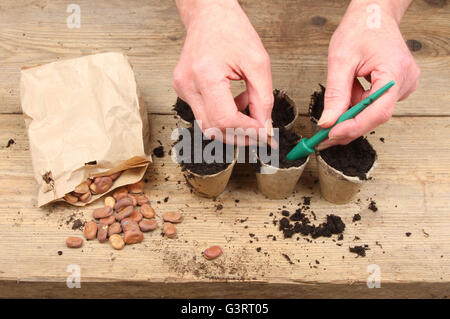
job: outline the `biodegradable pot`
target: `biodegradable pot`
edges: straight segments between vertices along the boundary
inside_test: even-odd
[[[201,175],[193,172],[187,169],[183,173],[186,181],[196,194],[201,196],[210,198],[215,197],[221,194],[225,189],[227,185],[237,160],[238,154],[238,150],[235,146],[234,151],[234,159],[232,163],[226,167],[223,171],[210,175]]]
[[[274,93],[276,97],[283,98],[293,107],[294,115],[294,117],[292,121],[285,125],[284,126],[285,129],[288,130],[292,129],[296,120],[298,116],[298,110],[296,105],[294,101],[287,95],[286,91],[282,90],[274,90]]]
[[[310,115],[310,122],[312,133],[313,136],[315,134],[322,129],[321,128],[317,123],[318,123],[318,119],[317,119]]]
[[[377,163],[377,158],[376,156],[372,166],[366,174],[366,180],[362,180],[356,176],[348,176],[337,170],[326,163],[324,159],[320,156],[319,152],[316,152],[316,156],[318,164],[319,179],[321,192],[322,196],[329,202],[337,204],[345,204],[352,200],[359,191],[362,186],[370,176]]]
[[[300,166],[296,167],[282,168],[278,168],[261,162],[261,169],[267,170],[269,172],[274,172],[271,174],[263,174],[257,171],[256,175],[257,183],[259,191],[266,196],[271,199],[282,199],[288,196],[293,193],[294,189],[300,178],[309,160],[310,156],[309,155],[305,162]]]
[[[181,123],[181,126],[184,127],[188,128],[193,126],[193,122],[190,122],[182,118],[179,112],[182,109],[177,109],[177,105],[180,104],[181,106],[181,108],[186,107],[188,107],[190,110],[190,106],[188,104],[178,97],[175,103],[172,107],[172,111],[173,109],[176,113],[175,115],[178,121],[178,123]],[[190,113],[193,111],[189,110],[189,114]]]
[[[194,126],[192,125],[194,124],[190,122],[185,120],[180,116],[177,114],[175,115],[177,119],[178,124],[179,123],[181,123],[181,125],[179,125],[179,126],[187,128]]]
[[[317,125],[319,118],[316,118],[313,114],[313,107],[317,104],[315,103],[319,103],[318,101],[324,102],[325,87],[319,84],[321,89],[320,91],[316,91],[311,95],[311,99],[308,111],[311,127],[313,134],[317,133],[321,128],[321,127]]]

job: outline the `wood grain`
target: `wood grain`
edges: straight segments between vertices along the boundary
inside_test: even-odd
[[[253,171],[240,164],[235,171],[226,192],[214,201],[192,195],[183,181],[180,169],[167,155],[172,129],[176,128],[176,120],[170,115],[151,115],[152,145],[157,146],[160,139],[166,151],[165,158],[154,158],[154,163],[147,173],[148,182],[144,188],[159,218],[166,211],[182,211],[186,218],[178,226],[178,238],[170,240],[161,236],[159,231],[146,235],[143,244],[127,247],[121,251],[114,251],[108,243],[86,242],[82,249],[77,250],[65,248],[65,237],[72,235],[81,235],[81,231],[72,230],[72,219],[90,220],[92,208],[101,206],[98,202],[87,208],[76,208],[60,204],[40,209],[36,208],[36,184],[33,178],[29,148],[22,115],[0,115],[0,173],[2,184],[0,199],[0,271],[0,297],[44,296],[49,297],[120,297],[129,296],[152,297],[240,297],[446,297],[450,292],[450,243],[448,232],[450,225],[450,171],[450,139],[450,123],[447,117],[395,118],[368,137],[379,154],[379,164],[372,180],[365,185],[355,201],[345,205],[332,205],[321,198],[318,184],[313,183],[317,176],[315,160],[311,160],[294,194],[286,200],[268,200],[258,193]],[[310,243],[303,238],[283,239],[269,214],[273,213],[279,219],[279,209],[284,205],[292,212],[304,196],[312,196],[311,208],[317,216],[317,224],[330,212],[341,216],[346,224],[343,242],[335,242],[333,238],[317,239]],[[82,289],[66,289],[67,267],[72,264],[81,265]],[[367,267],[372,264],[380,265],[381,273],[381,289],[370,289],[366,287]],[[224,255],[213,261],[205,261],[200,253],[207,247],[216,244],[223,246]],[[367,258],[357,258],[348,251],[348,246],[368,244]],[[307,136],[311,133],[307,117],[299,117],[295,130]],[[376,201],[379,210],[375,213],[367,209],[371,198]],[[362,221],[352,224],[354,213],[361,213]],[[16,141],[8,148],[4,146],[11,137]],[[287,254],[294,264],[289,263],[281,254]],[[276,235],[275,241],[267,235]],[[220,203],[224,209],[216,209]]]
[[[58,0],[48,1],[23,1],[4,0],[0,5],[0,113],[20,113],[19,71],[21,67],[106,51],[122,51],[128,55],[134,67],[137,80],[150,113],[169,114],[176,97],[171,85],[172,73],[183,45],[184,29],[180,22],[173,2],[161,0],[97,1],[81,0],[76,2],[81,6],[81,29],[70,29],[66,27],[67,1]],[[247,0],[240,2],[262,39],[265,46],[271,56],[274,87],[287,89],[298,105],[301,114],[306,114],[310,95],[326,79],[328,43],[344,12],[348,1],[303,1],[293,0],[263,1]],[[398,104],[394,115],[450,115],[448,88],[450,73],[449,44],[450,32],[450,12],[446,3],[442,6],[434,6],[424,1],[414,1],[400,25],[406,40],[418,40],[422,46],[420,50],[413,53],[422,71],[420,87],[409,99]],[[243,82],[236,82],[232,87],[235,95],[244,89]]]

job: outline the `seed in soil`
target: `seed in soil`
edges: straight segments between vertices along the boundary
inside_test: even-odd
[[[79,237],[68,237],[66,240],[66,246],[69,248],[78,248],[82,247],[83,243],[83,239]]]
[[[129,217],[134,211],[134,207],[132,206],[127,206],[118,213],[117,213],[115,217],[117,221],[120,221],[124,219],[125,218]]]
[[[98,228],[97,237],[98,241],[101,243],[105,242],[107,238],[108,232],[108,225],[99,224]]]
[[[114,234],[109,237],[109,240],[111,244],[114,249],[119,250],[123,249],[125,245],[125,243],[122,237],[118,234]]]
[[[162,217],[165,222],[175,223],[179,223],[182,221],[183,217],[181,213],[177,212],[166,212],[168,213],[164,213]]]
[[[136,194],[143,193],[143,181],[139,181],[139,182],[132,184],[128,185],[128,191],[129,193]]]
[[[131,206],[133,206],[133,202],[132,198],[128,197],[126,197],[117,201],[117,202],[114,207],[114,209],[118,212],[119,212],[126,207]]]
[[[171,223],[169,222],[165,222],[163,226],[163,231],[168,238],[174,238],[176,234],[176,230],[175,226]]]
[[[110,206],[108,207],[114,208],[116,201],[113,196],[109,196],[105,198],[104,202],[105,206]]]
[[[95,238],[97,233],[97,223],[93,221],[92,221],[85,223],[84,232],[84,236],[87,240],[91,240]]]
[[[211,260],[216,258],[222,255],[222,250],[220,246],[212,246],[208,248],[203,252],[203,255],[206,259]]]
[[[134,244],[142,242],[143,238],[143,234],[138,227],[138,229],[134,229],[133,227],[133,229],[126,231],[125,232],[124,238],[124,242],[129,245],[130,244]]]
[[[152,231],[158,228],[158,224],[156,220],[154,219],[143,219],[143,220],[139,222],[139,226],[142,232],[145,232]]]
[[[145,204],[141,206],[140,211],[142,213],[144,217],[150,219],[154,217],[155,216],[155,212],[153,208],[149,205],[147,204]]]
[[[99,222],[101,224],[105,225],[109,225],[113,224],[116,220],[115,216],[113,215],[110,216],[105,218],[100,219]]]
[[[137,211],[133,211],[133,213],[128,217],[130,218],[136,222],[137,223],[138,223],[143,219],[143,215]]]
[[[93,217],[96,219],[99,219],[111,216],[113,214],[113,210],[109,206],[105,206],[100,208],[94,209],[93,213]]]
[[[110,236],[114,234],[120,234],[122,232],[122,228],[119,222],[114,222],[116,223],[111,224],[108,229],[108,236]]]
[[[126,187],[123,187],[116,189],[113,194],[113,196],[116,201],[128,196],[128,188]]]

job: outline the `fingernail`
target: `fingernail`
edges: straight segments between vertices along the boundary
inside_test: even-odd
[[[335,144],[332,143],[331,140],[326,140],[328,141],[325,141],[317,145],[316,148],[317,151],[321,151],[335,145]]]
[[[341,139],[345,138],[343,137],[345,136],[336,135],[332,135],[334,136],[329,136],[329,140],[331,141],[335,141]]]
[[[265,127],[268,135],[272,137],[274,136],[273,128],[272,124],[272,120],[270,119],[268,119],[265,124]]]
[[[324,111],[321,116],[317,124],[317,125],[322,126],[322,125],[327,123],[331,121],[332,120],[333,112],[332,112],[328,110],[324,110]]]

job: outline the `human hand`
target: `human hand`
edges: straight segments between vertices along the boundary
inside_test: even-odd
[[[271,112],[273,105],[273,98],[270,59],[260,39],[243,10],[235,0],[224,1],[208,0],[200,0],[192,1],[178,0],[177,3],[187,34],[181,56],[174,72],[173,86],[179,97],[190,105],[197,121],[201,119],[204,132],[211,128],[218,128],[222,133],[226,133],[226,128],[261,129],[270,134],[272,129]],[[234,99],[230,89],[230,80],[244,80],[246,84],[246,90]],[[239,111],[245,109],[249,105],[250,117]]]
[[[328,60],[328,71],[324,110],[318,124],[324,128],[331,127],[342,114],[352,105],[356,104],[393,79],[396,83],[391,89],[354,118],[340,123],[330,131],[329,138],[318,145],[316,149],[321,150],[334,145],[344,145],[365,134],[391,118],[396,102],[405,99],[417,88],[420,71],[411,54],[400,32],[398,25],[401,17],[411,1],[407,0],[386,1],[381,4],[377,4],[372,14],[376,14],[378,10],[380,20],[377,28],[376,21],[368,21],[369,15],[367,7],[373,5],[373,1],[363,1],[359,0],[351,3],[345,15],[330,41]],[[365,77],[371,84],[371,89],[365,91],[356,77]]]

